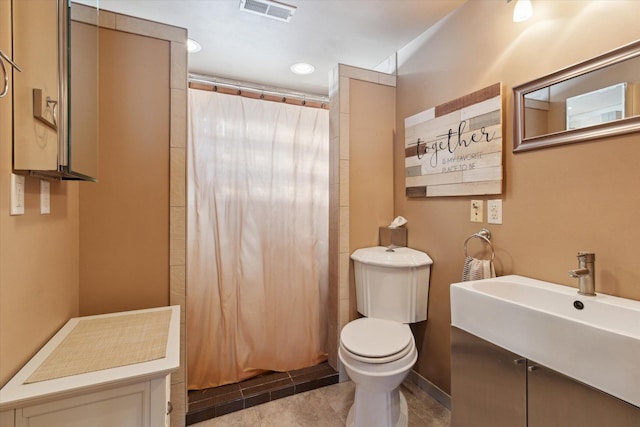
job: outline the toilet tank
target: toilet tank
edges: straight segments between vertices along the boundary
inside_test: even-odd
[[[351,256],[354,262],[357,308],[358,312],[367,317],[371,317],[397,321],[403,323],[412,323],[426,320],[427,316],[429,281],[432,260],[426,253],[405,247],[398,247],[388,252],[386,247],[378,246],[358,249]]]

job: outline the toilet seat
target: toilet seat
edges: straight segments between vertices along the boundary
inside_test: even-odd
[[[393,321],[374,318],[360,318],[349,323],[341,330],[341,345],[350,355],[353,359],[366,363],[380,364],[392,362],[406,356],[415,346],[413,336],[408,325]]]

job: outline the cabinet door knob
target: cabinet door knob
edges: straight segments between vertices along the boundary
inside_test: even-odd
[[[535,365],[529,365],[531,366],[527,366],[529,367],[527,368],[529,372],[532,372],[538,369],[539,368]]]
[[[171,414],[173,410],[173,406],[171,402],[169,400],[167,403],[167,415]]]
[[[518,358],[513,360],[514,365],[522,365],[527,360],[524,358]]]

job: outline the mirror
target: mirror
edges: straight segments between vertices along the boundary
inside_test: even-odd
[[[13,169],[19,171],[27,171],[32,174],[48,178],[96,181],[97,174],[98,114],[98,46],[97,9],[89,8],[89,12],[75,13],[82,21],[70,20],[76,6],[67,0],[12,0],[12,25],[13,57],[23,61],[22,72],[13,74],[13,108],[14,112]]]
[[[98,174],[98,101],[99,83],[98,79],[99,71],[99,46],[98,9],[71,2],[70,39],[70,71],[68,84],[70,88],[70,131],[68,139],[68,170],[72,173],[79,176],[97,178]]]
[[[640,131],[640,40],[597,57],[519,86],[514,87],[514,152],[523,151],[589,140]]]

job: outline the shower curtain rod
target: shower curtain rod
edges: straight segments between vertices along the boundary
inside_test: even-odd
[[[209,76],[189,73],[188,78],[189,82],[206,84],[241,91],[245,91],[267,96],[280,97],[284,99],[295,99],[304,102],[314,102],[328,105],[330,98],[321,95],[304,93],[266,86],[257,86],[247,82],[235,81]]]

